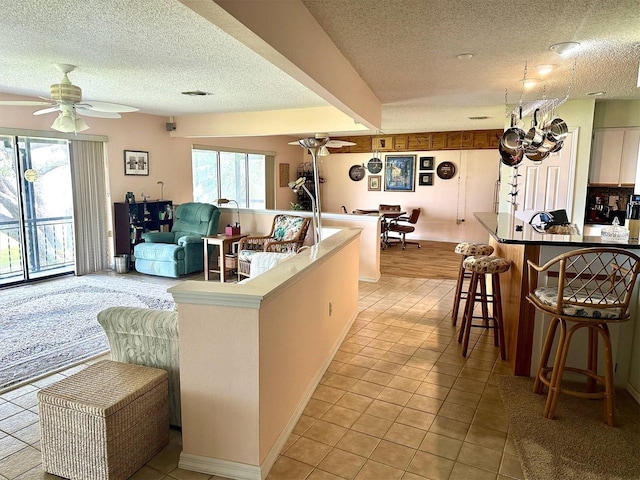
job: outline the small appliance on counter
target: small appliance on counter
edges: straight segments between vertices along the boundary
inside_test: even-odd
[[[585,223],[590,224],[612,224],[613,220],[617,218],[620,225],[625,225],[626,211],[621,208],[621,197],[616,195],[611,195],[608,197],[597,194],[592,197],[588,209],[587,217]]]
[[[630,239],[638,239],[640,235],[640,195],[635,194],[630,196],[630,199],[628,204],[626,214],[628,220],[629,236]]]

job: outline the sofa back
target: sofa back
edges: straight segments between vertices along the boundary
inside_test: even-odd
[[[205,236],[214,235],[217,231],[218,224],[220,213],[217,207],[210,204],[195,202],[182,204],[177,207],[172,231],[175,235],[175,239],[188,235],[196,235]]]

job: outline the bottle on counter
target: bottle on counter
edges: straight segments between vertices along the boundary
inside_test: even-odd
[[[629,239],[639,239],[640,233],[640,203],[636,202],[630,202],[627,207],[627,214],[629,233]]]

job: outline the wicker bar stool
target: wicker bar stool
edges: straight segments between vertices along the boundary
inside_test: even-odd
[[[542,394],[545,386],[549,389],[543,416],[553,420],[560,393],[582,398],[603,399],[605,423],[614,427],[614,372],[611,347],[611,341],[608,324],[628,321],[631,317],[629,305],[640,268],[640,257],[626,249],[602,247],[575,250],[559,255],[540,267],[528,260],[530,278],[535,278],[536,272],[551,272],[558,277],[557,286],[540,286],[530,284],[527,299],[537,310],[551,317],[534,384],[534,393]],[[569,348],[575,333],[581,329],[587,329],[586,367],[566,365]],[[562,385],[564,372],[576,373],[586,377],[586,391],[569,389]],[[604,372],[598,374],[598,341],[601,337],[604,353]],[[560,328],[556,356],[552,367],[548,363],[558,326]]]
[[[463,284],[465,279],[469,279],[471,276],[471,272],[468,272],[464,269],[463,264],[464,260],[469,256],[487,256],[492,254],[494,249],[491,245],[474,242],[463,242],[456,245],[454,252],[457,254],[461,255],[461,259],[454,300],[452,315],[452,325],[456,326],[460,303],[462,300],[467,298],[467,292],[463,290]]]
[[[462,355],[466,357],[467,353],[471,327],[492,328],[494,332],[494,344],[500,347],[501,359],[506,360],[506,350],[505,345],[499,275],[509,270],[511,265],[509,260],[493,256],[469,256],[463,262],[463,268],[471,273],[470,284],[465,305],[462,323],[458,337],[458,343],[463,343]],[[486,284],[485,275],[491,275],[492,287],[492,294],[487,294],[485,289],[478,293],[478,287]],[[476,300],[482,301],[482,317],[473,316]],[[483,324],[473,324],[473,318],[483,318]],[[491,315],[487,313],[489,304],[492,304]]]

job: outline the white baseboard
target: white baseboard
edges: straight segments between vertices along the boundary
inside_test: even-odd
[[[358,279],[360,281],[371,283],[376,283],[380,280],[381,276],[382,275],[378,274],[377,277],[359,276]]]
[[[351,327],[357,316],[358,312],[354,312],[352,318],[348,321],[331,350],[325,361],[312,378],[286,424],[261,465],[257,466],[223,460],[191,454],[181,453],[178,467],[183,469],[220,476],[235,480],[264,480],[274,464],[303,412],[306,406]]]
[[[627,390],[638,403],[640,404],[640,392],[637,391],[631,384],[627,384],[626,388]]]
[[[260,467],[254,465],[250,465],[191,454],[185,454],[183,451],[180,456],[178,467],[182,469],[214,475],[236,480],[263,480]]]

